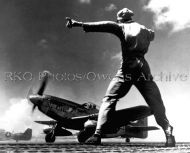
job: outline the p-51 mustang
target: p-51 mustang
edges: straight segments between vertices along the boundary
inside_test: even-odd
[[[54,96],[46,95],[43,94],[49,77],[50,76],[49,72],[44,72],[42,82],[38,91],[37,94],[30,94],[28,99],[34,104],[32,108],[33,112],[36,107],[43,113],[49,117],[53,119],[53,121],[35,121],[35,122],[52,126],[52,128],[45,129],[44,132],[46,134],[45,138],[46,142],[54,142],[57,136],[68,136],[73,134],[69,131],[65,129],[79,130],[77,138],[80,143],[84,143],[94,132],[96,126],[98,115],[98,110],[96,105],[91,103],[78,104],[68,100],[59,98]],[[129,138],[133,137],[138,138],[147,138],[147,131],[152,130],[156,130],[159,128],[152,126],[147,126],[147,117],[153,114],[151,112],[148,106],[137,106],[133,107],[116,111],[113,118],[110,121],[107,128],[105,128],[105,133],[103,137],[105,138],[109,138],[121,136],[126,138],[126,141],[129,141]]]
[[[0,133],[0,141],[4,141],[12,139],[17,141],[15,142],[17,142],[21,140],[26,141],[31,140],[32,136],[32,129],[29,128],[24,131],[26,132],[20,133],[16,133],[6,132],[5,130],[1,130]]]

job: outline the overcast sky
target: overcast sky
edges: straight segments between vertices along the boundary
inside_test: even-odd
[[[136,1],[132,0],[49,0],[0,0],[0,91],[1,99],[0,114],[5,122],[14,118],[20,108],[24,112],[19,115],[21,116],[30,110],[27,102],[23,100],[26,96],[29,88],[33,85],[37,91],[39,80],[39,71],[48,70],[58,77],[49,83],[45,93],[65,98],[81,103],[90,101],[100,105],[103,96],[110,81],[110,78],[114,76],[120,64],[120,43],[118,38],[110,34],[92,33],[84,33],[81,28],[77,28],[69,30],[65,26],[65,17],[68,16],[83,21],[116,20],[116,13],[125,6],[134,11],[134,20],[146,26],[155,30],[155,39],[150,46],[146,58],[150,65],[152,72],[159,87],[166,107],[168,117],[175,130],[177,139],[181,141],[190,141],[190,133],[187,132],[190,127],[187,116],[190,116],[189,110],[190,88],[189,60],[190,54],[189,50],[190,46],[189,40],[190,34],[189,25],[190,27],[190,12],[188,0],[140,0]],[[118,109],[125,107],[140,105],[146,105],[144,100],[135,88],[132,88],[128,95],[118,103]],[[164,140],[164,136],[162,132],[155,132],[150,135],[149,140]],[[30,125],[34,118],[44,119],[44,115],[36,111],[32,117],[28,117],[26,125]],[[21,79],[15,76],[16,81],[12,81],[9,76],[14,73],[20,74]],[[16,126],[9,123],[2,127],[14,126],[17,129],[21,129],[19,121]],[[153,117],[149,119],[151,125],[156,125]],[[111,77],[103,79],[102,75]],[[17,120],[24,120],[18,116]],[[33,125],[34,129],[37,124]]]

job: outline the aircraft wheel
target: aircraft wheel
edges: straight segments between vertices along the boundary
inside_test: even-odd
[[[50,132],[51,133],[46,134],[45,139],[45,140],[47,143],[51,143],[55,142],[55,138],[56,139],[54,134]]]
[[[10,132],[6,132],[5,135],[7,137],[11,137],[11,133]]]
[[[81,130],[78,134],[77,138],[79,142],[79,143],[83,143],[90,137],[94,134],[95,129],[93,128],[87,128],[83,130]]]
[[[130,142],[130,138],[126,138],[125,142],[128,143]]]

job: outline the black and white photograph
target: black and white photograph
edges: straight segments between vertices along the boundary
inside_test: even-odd
[[[190,122],[188,118],[190,114],[190,25],[190,0],[0,0],[0,105],[0,152],[4,153],[47,152],[64,152],[91,152],[95,153],[104,152],[156,152],[186,153],[190,152]]]

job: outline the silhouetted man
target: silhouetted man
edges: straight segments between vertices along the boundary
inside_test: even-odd
[[[119,38],[121,42],[122,54],[122,61],[121,66],[116,75],[111,82],[103,99],[99,112],[97,124],[95,132],[85,143],[88,144],[94,144],[96,145],[101,144],[101,136],[104,131],[104,127],[111,117],[111,116],[115,110],[115,107],[118,100],[127,94],[130,89],[132,85],[135,85],[142,95],[153,112],[157,122],[162,128],[165,134],[166,138],[166,145],[171,147],[175,146],[175,139],[173,135],[172,136],[173,127],[170,125],[165,113],[165,108],[161,96],[160,92],[156,84],[153,80],[148,63],[143,56],[147,53],[150,42],[154,40],[154,31],[153,31],[138,23],[132,20],[132,16],[134,15],[133,11],[129,10],[128,8],[124,8],[117,13],[117,22],[108,21],[90,22],[80,22],[66,17],[67,21],[66,27],[70,28],[75,27],[82,27],[85,32],[104,32],[111,33],[115,35]]]

